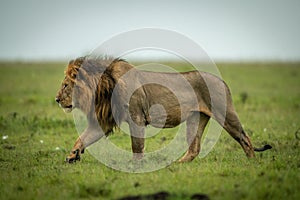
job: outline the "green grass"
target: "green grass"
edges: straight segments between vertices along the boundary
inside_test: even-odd
[[[257,154],[255,159],[247,159],[239,145],[224,131],[212,152],[202,159],[197,159],[190,163],[182,164],[174,163],[163,169],[151,173],[139,174],[126,173],[110,169],[95,159],[88,153],[83,154],[82,161],[71,165],[63,162],[78,135],[75,128],[72,116],[64,113],[53,101],[63,76],[64,64],[56,63],[0,63],[0,70],[0,179],[0,199],[116,199],[127,196],[144,195],[165,191],[170,194],[169,199],[187,199],[195,193],[207,194],[211,199],[300,199],[300,132],[296,134],[300,127],[300,63],[294,63],[222,63],[218,65],[224,79],[228,84],[232,91],[235,107],[246,130],[250,136],[255,147],[267,143],[273,146],[272,150]],[[162,144],[162,137],[168,138],[165,142],[171,141],[172,129],[147,140],[148,151],[160,148]],[[116,133],[110,138],[115,144],[125,149],[130,150],[130,142],[129,137],[121,133]],[[3,140],[2,136],[8,135],[7,139]]]

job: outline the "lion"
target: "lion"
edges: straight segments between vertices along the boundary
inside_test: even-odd
[[[108,136],[116,130],[122,122],[128,123],[131,137],[131,144],[133,155],[133,159],[142,159],[144,154],[145,131],[145,127],[149,125],[162,128],[170,128],[175,127],[186,121],[186,129],[187,141],[189,146],[186,152],[177,162],[187,162],[191,161],[199,154],[202,134],[210,118],[215,119],[240,145],[244,151],[247,157],[255,157],[254,151],[264,151],[273,147],[266,145],[260,148],[253,147],[249,137],[244,130],[234,108],[230,91],[225,82],[218,77],[206,72],[193,71],[178,73],[151,72],[139,70],[123,59],[106,57],[98,58],[91,58],[87,57],[80,57],[70,61],[65,72],[65,77],[62,83],[55,100],[65,112],[70,112],[75,108],[79,109],[87,116],[88,122],[88,126],[77,139],[70,153],[66,158],[66,162],[72,163],[80,159],[86,148],[97,141],[104,136]],[[159,109],[152,109],[156,105],[160,105]]]

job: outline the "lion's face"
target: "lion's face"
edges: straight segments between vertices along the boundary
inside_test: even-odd
[[[71,112],[74,108],[73,102],[72,101],[72,97],[74,85],[74,82],[67,77],[65,77],[61,85],[61,87],[55,99],[58,104],[59,102],[59,106],[64,109],[64,110],[66,113]]]
[[[113,81],[109,79],[102,78],[103,73],[107,67],[107,66],[112,63],[111,61],[107,61],[109,64],[104,64],[91,61],[85,59],[85,57],[81,57],[70,61],[65,71],[65,77],[63,81],[55,99],[56,101],[65,112],[71,112],[75,108],[81,110],[83,113],[88,114],[94,113],[98,109],[100,104],[110,103],[109,97],[109,93],[113,88]],[[108,110],[109,107],[110,106],[101,106]],[[109,111],[106,110],[100,113],[102,114]]]

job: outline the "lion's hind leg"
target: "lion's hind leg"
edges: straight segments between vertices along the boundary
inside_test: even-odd
[[[235,111],[229,108],[227,111],[226,117],[224,123],[220,123],[220,122],[217,116],[217,119],[216,119],[231,136],[240,144],[247,156],[248,157],[255,157],[254,150],[253,145],[252,147],[251,141],[249,137],[243,129],[239,119]]]
[[[203,132],[210,118],[209,116],[203,113],[197,112],[193,112],[193,114],[188,118],[186,123],[187,127],[187,140],[189,147],[186,153],[185,154],[178,162],[187,162],[191,161],[198,155],[200,151],[201,146],[200,148],[201,139]]]

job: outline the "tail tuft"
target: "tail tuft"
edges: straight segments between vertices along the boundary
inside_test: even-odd
[[[263,147],[259,148],[254,148],[254,151],[260,152],[270,149],[272,149],[272,146],[268,144],[264,145]]]

